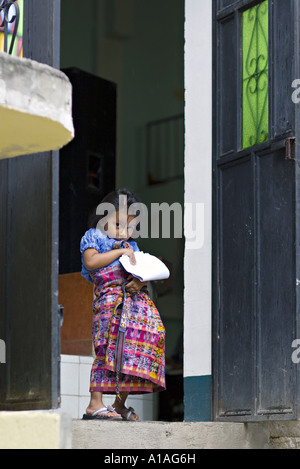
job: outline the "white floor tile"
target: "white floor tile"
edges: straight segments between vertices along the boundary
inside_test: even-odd
[[[61,355],[61,363],[79,363],[80,356],[71,355]]]
[[[71,415],[72,418],[78,418],[78,410],[79,400],[77,396],[62,395],[61,398],[61,411]]]
[[[64,395],[66,394],[69,395],[79,396],[79,365],[75,363],[67,363],[63,362],[65,363],[61,363],[61,394]]]
[[[81,363],[79,366],[79,395],[82,396],[88,396],[90,395],[89,391],[90,383],[91,365],[89,364],[85,364]]]
[[[79,363],[82,364],[86,364],[92,366],[93,362],[93,357],[89,356],[80,356],[78,357],[79,359]]]
[[[79,398],[78,411],[78,418],[81,419],[83,415],[84,414],[86,413],[86,409],[89,403],[89,397],[84,397],[80,396]]]

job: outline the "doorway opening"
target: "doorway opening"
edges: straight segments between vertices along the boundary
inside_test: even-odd
[[[64,323],[62,329],[62,352],[67,364],[62,363],[62,385],[69,389],[68,374],[74,363],[85,381],[85,394],[79,394],[76,404],[79,414],[87,404],[92,343],[91,336],[92,313],[91,309],[92,293],[91,286],[80,276],[81,262],[79,249],[80,239],[89,226],[89,216],[105,194],[115,188],[126,187],[133,191],[150,210],[151,203],[184,204],[184,149],[183,144],[184,114],[184,0],[97,0],[88,0],[83,8],[80,0],[63,0],[61,7],[61,69],[67,73],[73,85],[74,102],[73,111],[76,136],[73,142],[61,151],[60,160],[60,302],[64,307]],[[162,258],[170,268],[171,274],[170,280],[150,285],[166,330],[167,390],[150,399],[139,395],[133,406],[148,420],[182,421],[183,417],[183,263],[184,239],[149,238],[139,241],[140,249]],[[62,388],[62,406],[72,405],[77,396],[65,394]]]

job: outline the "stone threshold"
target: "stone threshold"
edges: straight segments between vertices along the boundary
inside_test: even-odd
[[[110,421],[84,421],[75,419],[72,423],[72,449],[103,449],[107,450],[120,449],[136,449],[185,450],[208,449],[267,449],[270,442],[270,433],[267,427],[260,424],[220,423],[170,422],[142,422]]]

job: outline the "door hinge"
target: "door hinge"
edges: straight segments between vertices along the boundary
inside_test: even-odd
[[[64,319],[64,307],[62,305],[58,305],[58,311],[59,319],[60,327],[62,327]]]
[[[295,137],[289,137],[291,138],[287,138],[285,142],[286,152],[285,159],[288,161],[295,161],[296,159],[296,141]]]

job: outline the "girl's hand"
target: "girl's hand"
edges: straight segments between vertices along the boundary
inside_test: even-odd
[[[132,265],[136,265],[136,261],[135,257],[134,252],[131,248],[125,248],[123,249],[122,250],[122,254],[127,255],[129,257],[130,261],[130,262]]]
[[[132,293],[136,293],[140,291],[143,286],[147,285],[148,282],[142,282],[137,278],[132,276],[132,275],[128,275],[128,280],[131,280],[126,286],[125,288],[127,292]]]

